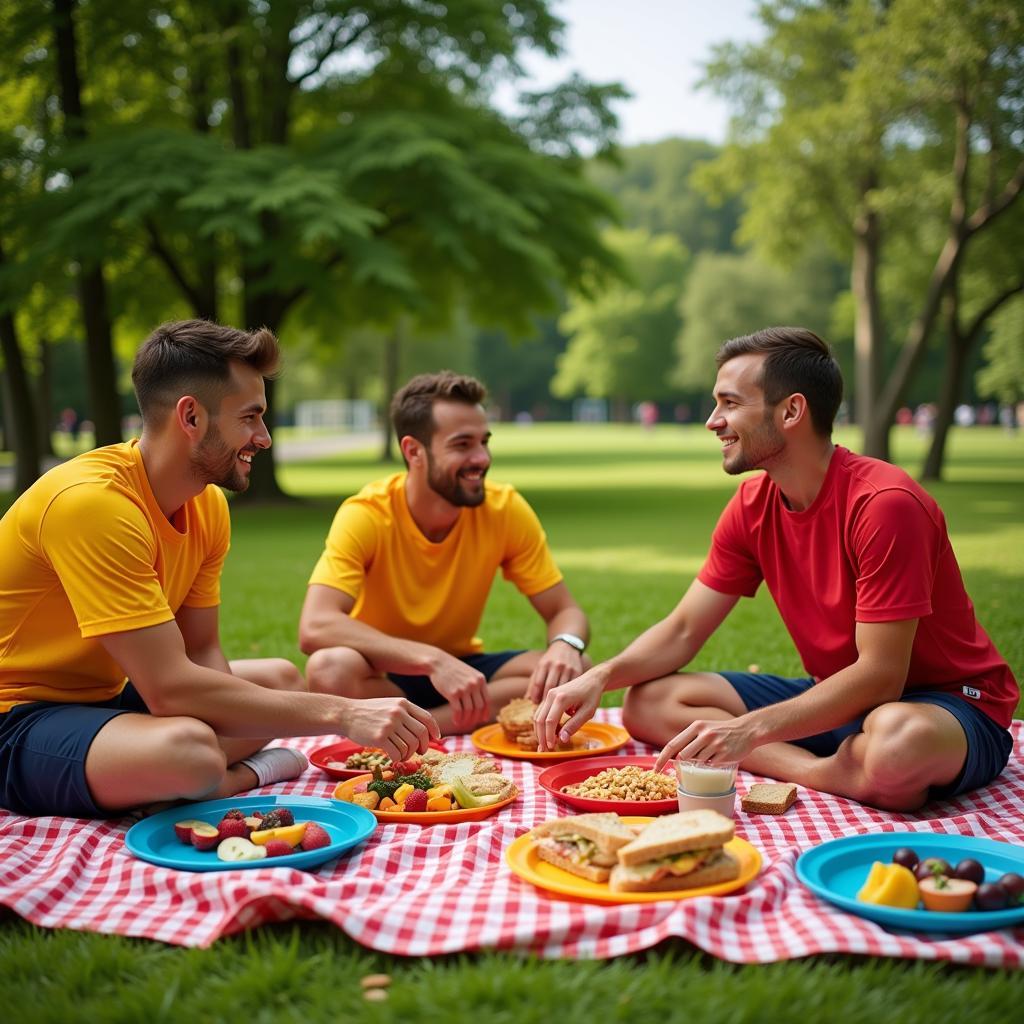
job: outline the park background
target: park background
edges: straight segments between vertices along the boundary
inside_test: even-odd
[[[0,2],[0,336],[6,505],[54,458],[122,438],[136,411],[127,374],[136,346],[158,321],[194,316],[277,331],[285,348],[285,372],[272,389],[277,445],[256,463],[251,491],[233,502],[234,542],[225,572],[222,629],[228,655],[297,654],[294,628],[306,580],[338,500],[398,465],[379,409],[408,374],[445,366],[479,375],[491,388],[496,477],[518,485],[538,509],[571,587],[592,615],[595,657],[608,657],[672,606],[700,565],[714,521],[737,482],[721,473],[718,448],[702,427],[720,341],[771,323],[803,323],[833,342],[849,384],[840,443],[902,463],[938,497],[979,616],[1020,679],[1024,665],[1024,461],[1015,408],[1024,397],[1024,15],[1018,2],[776,0],[747,6],[743,32],[731,39],[728,16],[704,58],[703,89],[731,111],[723,138],[678,137],[619,143],[627,89],[610,77],[573,75],[557,58],[567,36],[558,14],[599,18],[603,4],[298,0],[122,3],[109,0]],[[317,925],[288,926],[192,952],[94,936],[41,932],[10,919],[0,926],[0,977],[27,1019],[210,1019],[229,988],[256,1019],[319,1018],[360,1007],[356,979],[372,967],[394,971],[393,1014],[440,1009],[519,1020],[678,1011],[673,988],[692,992],[701,1017],[798,1019],[832,1004],[838,1020],[1010,1018],[1020,984],[1010,976],[845,960],[738,969],[706,960],[681,943],[617,964],[599,979],[585,964],[542,965],[499,956],[394,964]],[[699,662],[795,672],[799,662],[764,594],[739,606]],[[540,641],[535,618],[514,591],[497,583],[483,628],[494,645]],[[642,50],[646,39],[735,4],[631,4],[638,30],[621,44]],[[380,436],[302,425],[302,402],[310,415],[370,408]],[[570,423],[581,408],[605,411],[612,422]],[[956,407],[969,407],[984,423],[955,426]]]

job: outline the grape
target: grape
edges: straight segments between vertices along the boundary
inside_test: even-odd
[[[892,861],[909,869],[914,870],[918,863],[919,859],[917,853],[912,849],[907,847],[903,847],[896,850],[892,857]]]
[[[1020,902],[1024,896],[1024,878],[1019,874],[1011,872],[1005,874],[999,879],[999,883],[1007,892],[1013,901]]]
[[[945,859],[936,857],[928,857],[918,863],[915,871],[915,875],[919,880],[937,875],[944,875],[948,877],[952,874],[952,868]]]
[[[983,866],[977,860],[969,858],[965,858],[958,863],[954,870],[954,877],[967,880],[979,885],[983,883],[985,878],[985,874]]]
[[[1009,893],[998,883],[986,883],[979,886],[975,895],[975,904],[979,910],[988,911],[995,911],[1004,909],[1009,903]]]

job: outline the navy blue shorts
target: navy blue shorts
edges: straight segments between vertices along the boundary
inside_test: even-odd
[[[98,808],[92,798],[85,779],[85,760],[95,736],[113,718],[125,713],[149,713],[146,705],[132,684],[128,683],[118,696],[104,702],[85,704],[34,702],[17,705],[5,713],[0,713],[0,806],[17,813],[34,816],[51,815],[86,818],[109,817],[111,813]]]
[[[1008,761],[1013,745],[1011,734],[974,705],[946,691],[913,691],[901,697],[900,702],[934,704],[952,713],[963,729],[967,739],[967,756],[960,774],[948,785],[931,787],[930,799],[945,799],[986,785],[999,775]],[[719,672],[733,687],[749,711],[789,699],[807,691],[815,682],[809,678],[793,679],[772,675],[737,672]],[[831,756],[847,736],[862,731],[864,715],[840,727],[792,742],[818,756]]]
[[[428,676],[418,675],[404,675],[388,673],[388,678],[402,690],[406,698],[418,706],[428,710],[445,705],[446,699],[435,689]],[[482,673],[488,682],[509,660],[525,652],[521,650],[509,650],[504,652],[471,654],[460,657],[460,660]]]

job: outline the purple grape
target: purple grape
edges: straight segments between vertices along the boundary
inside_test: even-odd
[[[979,886],[975,895],[975,904],[979,910],[988,911],[995,911],[1005,909],[1009,902],[1009,895],[1006,889],[998,883],[986,883]]]
[[[1014,872],[1004,874],[999,880],[999,883],[1007,892],[1012,902],[1020,903],[1024,897],[1024,877]]]
[[[979,885],[983,883],[985,878],[984,868],[981,863],[974,859],[969,858],[965,858],[958,863],[954,870],[954,877],[970,881]]]
[[[939,875],[949,876],[953,873],[950,865],[945,859],[937,857],[928,857],[919,862],[915,870],[915,874],[918,880]]]
[[[894,863],[899,864],[911,870],[915,869],[919,860],[918,856],[914,850],[908,847],[901,847],[893,853],[892,860]]]

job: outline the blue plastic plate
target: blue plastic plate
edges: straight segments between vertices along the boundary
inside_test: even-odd
[[[874,861],[890,862],[895,851],[903,846],[913,849],[921,859],[932,856],[944,858],[954,866],[963,858],[975,858],[985,867],[985,880],[992,883],[1005,873],[1014,872],[1024,875],[1024,848],[983,838],[914,832],[889,833],[851,836],[827,842],[803,853],[797,860],[796,871],[799,880],[817,895],[849,912],[898,930],[957,933],[979,932],[1014,926],[1024,922],[1024,904],[997,911],[968,910],[961,913],[932,912],[922,909],[908,910],[863,902],[856,899],[856,894],[863,885]]]
[[[371,812],[355,804],[338,804],[321,798],[276,796],[238,797],[177,806],[142,820],[131,827],[125,837],[126,846],[134,856],[157,865],[188,871],[202,871],[282,867],[311,869],[335,858],[366,839],[377,827],[377,820]],[[236,808],[247,813],[253,810],[267,811],[275,807],[286,807],[292,810],[296,821],[314,821],[324,827],[331,839],[330,845],[319,849],[255,861],[225,862],[217,857],[216,850],[200,851],[179,841],[173,827],[176,822],[194,819],[217,824],[228,810]]]

